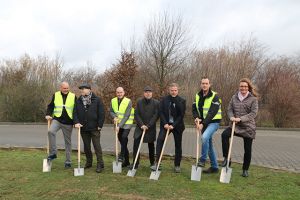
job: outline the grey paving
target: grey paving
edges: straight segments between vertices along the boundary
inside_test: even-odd
[[[277,169],[281,169],[300,173],[300,132],[296,130],[277,130],[272,129],[268,130],[257,130],[257,137],[254,141],[253,148],[252,165],[264,166]],[[0,124],[0,147],[8,148],[11,147],[23,147],[38,148],[45,147],[46,142],[47,126],[42,124],[38,125],[32,125]],[[193,157],[195,156],[196,140],[195,130],[192,128],[187,128],[184,133],[183,138],[183,154],[186,156]],[[104,151],[109,152],[114,152],[115,136],[112,126],[105,126],[102,131],[101,142]],[[242,163],[243,155],[243,139],[234,136],[234,139],[232,161]],[[221,133],[224,129],[219,129],[214,137],[214,141],[218,155],[218,159],[222,160],[221,139]],[[170,135],[166,148],[166,154],[170,155],[174,155],[174,145],[173,136]],[[62,133],[60,132],[57,137],[57,144],[59,148],[64,148]],[[73,143],[71,148],[76,149],[77,147],[76,142],[76,131],[73,129],[72,139]],[[133,130],[132,128],[129,138],[129,149],[132,150],[133,134]],[[143,144],[141,151],[143,153],[147,153],[147,145]]]

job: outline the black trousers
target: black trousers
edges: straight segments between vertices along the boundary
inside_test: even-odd
[[[93,157],[91,149],[91,141],[92,141],[95,152],[97,159],[97,164],[104,166],[102,165],[104,165],[102,153],[102,150],[100,142],[100,131],[81,131],[81,135],[84,145],[84,151],[86,156],[86,160],[87,164],[92,164],[93,160]]]
[[[251,162],[252,149],[252,145],[253,139],[251,138],[247,138],[243,137],[244,145],[244,155],[243,166],[243,170],[248,170]],[[229,127],[223,131],[222,136],[222,143],[223,157],[226,158],[227,158],[229,149],[229,140],[231,136],[231,131],[233,130]]]
[[[179,131],[175,129],[173,129],[172,132],[174,137],[175,149],[175,156],[174,165],[176,166],[180,166],[181,161],[182,157],[182,132]],[[156,162],[158,162],[162,149],[166,134],[167,130],[163,128],[161,128],[157,139],[156,154]]]
[[[128,136],[130,132],[130,129],[124,129],[120,128],[118,134],[118,139],[121,145],[121,152],[120,159],[121,157],[124,163],[129,163],[129,152],[127,147],[128,141]]]
[[[154,146],[154,142],[150,143],[148,143],[148,147],[149,155],[150,165],[153,165],[154,163],[155,158],[154,157],[155,148]],[[133,164],[138,150],[139,144],[141,140],[141,135],[140,137],[135,139],[134,141],[133,150]],[[137,167],[139,164],[140,154],[139,153],[136,165]]]

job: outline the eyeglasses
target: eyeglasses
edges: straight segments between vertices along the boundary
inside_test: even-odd
[[[248,88],[248,86],[239,86],[242,88]]]

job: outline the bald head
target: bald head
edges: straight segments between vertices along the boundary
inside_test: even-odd
[[[69,86],[68,82],[65,82],[65,81],[61,83],[60,86],[60,90],[63,94],[67,94],[69,91]]]
[[[116,90],[116,96],[120,99],[122,99],[124,97],[125,93],[124,89],[122,88],[124,87],[118,87]]]

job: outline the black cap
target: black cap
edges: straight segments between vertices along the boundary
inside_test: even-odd
[[[150,86],[146,86],[144,89],[145,93],[147,91],[151,91],[152,92],[153,91],[151,87]]]
[[[91,89],[91,85],[87,83],[84,83],[80,85],[79,88],[80,89],[86,88],[87,89]]]

